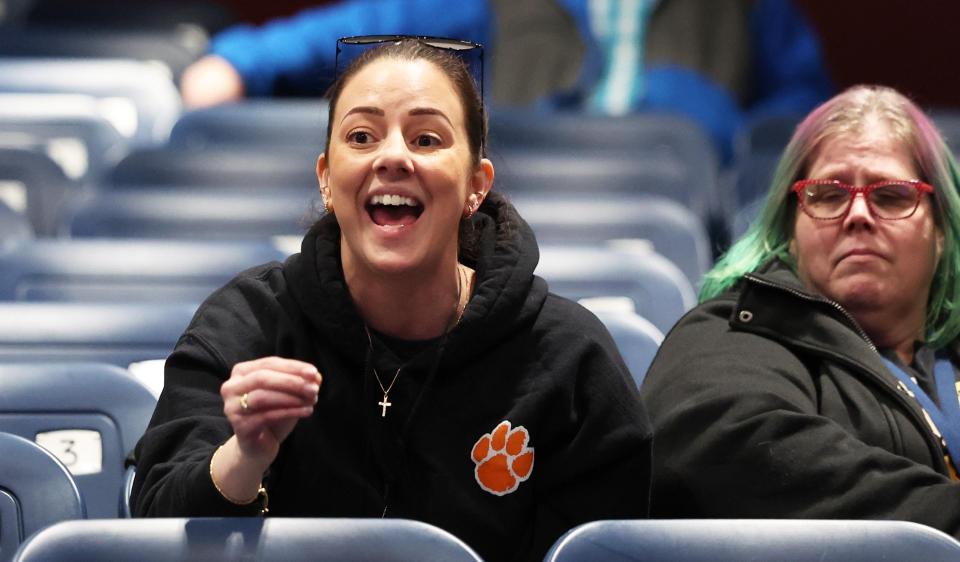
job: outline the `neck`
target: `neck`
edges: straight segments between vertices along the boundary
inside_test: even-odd
[[[883,348],[893,349],[903,364],[908,365],[912,364],[914,356],[914,345],[916,341],[923,341],[925,330],[925,309],[920,311],[909,311],[892,317],[888,314],[868,314],[851,312],[877,346]]]
[[[457,320],[464,304],[469,299],[471,271],[454,261],[429,275],[391,275],[356,269],[349,271],[345,264],[345,277],[350,294],[364,321],[370,328],[386,335],[406,340],[424,340],[436,338],[444,334]],[[459,267],[466,269],[462,274]]]
[[[909,341],[905,341],[895,349],[897,355],[903,364],[908,366],[913,363],[914,353],[914,339]]]

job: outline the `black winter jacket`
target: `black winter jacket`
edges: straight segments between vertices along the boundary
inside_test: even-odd
[[[384,397],[372,374],[369,340],[343,279],[339,261],[339,229],[333,217],[325,217],[303,240],[302,251],[281,264],[275,262],[244,272],[203,304],[166,363],[165,386],[150,426],[136,448],[137,468],[132,504],[138,516],[224,516],[256,513],[256,506],[236,506],[221,498],[210,480],[209,463],[214,450],[232,435],[218,390],[235,363],[273,354],[314,363],[324,376],[314,415],[301,421],[286,440],[265,479],[271,516],[395,517],[422,520],[453,532],[489,560],[538,559],[567,528],[595,519],[645,517],[648,511],[650,467],[650,430],[634,384],[604,325],[582,307],[548,293],[545,281],[532,275],[539,256],[532,233],[507,202],[486,202],[474,222],[479,232],[477,261],[466,263],[477,270],[475,291],[462,318],[443,343],[430,346],[410,361],[389,397],[393,405],[385,418],[377,404]],[[473,458],[476,444],[505,420],[528,431],[527,449],[534,450],[532,471],[511,491],[498,496],[480,486],[489,483]],[[375,356],[378,372],[389,372]],[[385,348],[375,355],[392,354]]]
[[[651,513],[655,517],[893,519],[915,521],[960,537],[960,483],[950,479],[940,440],[933,434],[918,403],[901,389],[867,336],[838,304],[809,294],[788,267],[777,261],[747,277],[732,291],[690,311],[667,336],[640,390],[655,429],[654,478]]]

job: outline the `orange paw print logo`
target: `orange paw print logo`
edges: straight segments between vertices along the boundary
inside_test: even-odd
[[[525,427],[519,426],[511,430],[511,422],[504,420],[491,433],[483,435],[473,447],[471,456],[475,464],[475,477],[481,488],[495,495],[501,496],[515,491],[521,483],[531,475],[534,462],[534,448],[528,447],[529,435]]]

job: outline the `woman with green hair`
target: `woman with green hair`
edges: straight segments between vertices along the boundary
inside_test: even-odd
[[[641,388],[655,428],[652,517],[681,517],[898,519],[919,522],[960,537],[960,489],[956,468],[960,461],[960,406],[957,383],[960,288],[960,178],[955,161],[933,124],[912,102],[891,88],[857,85],[818,107],[798,126],[778,166],[761,216],[709,273],[701,291],[702,304],[685,316],[667,337]]]

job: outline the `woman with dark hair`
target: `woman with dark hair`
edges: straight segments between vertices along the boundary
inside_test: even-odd
[[[960,537],[960,487],[955,470],[960,459],[960,404],[957,393],[958,339],[960,335],[960,178],[954,158],[930,120],[906,97],[886,87],[858,86],[843,92],[813,111],[797,128],[779,164],[761,216],[708,275],[701,292],[702,304],[685,316],[666,338],[641,390],[657,434],[651,514],[660,517],[687,517],[897,519],[919,522]]]
[[[151,424],[138,446],[133,508],[138,516],[233,516],[269,510],[270,516],[404,517],[429,522],[456,534],[489,560],[538,559],[565,530],[592,519],[645,517],[648,503],[650,440],[648,423],[629,374],[604,326],[582,307],[548,293],[546,283],[532,274],[539,258],[533,234],[509,203],[490,191],[495,171],[485,156],[485,121],[480,96],[463,61],[452,52],[417,39],[397,39],[367,51],[352,63],[331,90],[328,144],[316,167],[327,214],[305,235],[300,254],[243,272],[203,304],[166,364],[165,386]]]

